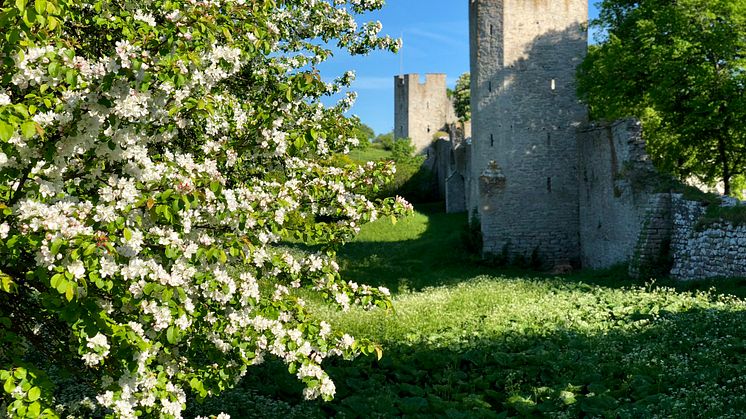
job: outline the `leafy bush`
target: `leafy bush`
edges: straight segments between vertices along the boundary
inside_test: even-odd
[[[388,150],[388,151],[392,150],[393,145],[396,139],[393,132],[388,132],[390,133],[380,134],[373,140],[374,144],[381,144],[384,150]]]

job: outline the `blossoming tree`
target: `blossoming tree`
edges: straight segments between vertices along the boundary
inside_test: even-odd
[[[312,319],[293,289],[304,287],[316,290],[346,310],[351,304],[388,307],[387,291],[341,280],[333,249],[353,236],[360,224],[382,216],[399,216],[411,208],[400,198],[372,202],[364,196],[391,177],[393,168],[385,164],[340,168],[323,163],[327,157],[350,146],[353,127],[342,115],[354,98],[350,96],[329,108],[319,100],[351,84],[352,74],[345,74],[330,84],[323,81],[315,67],[330,57],[334,46],[359,54],[375,49],[396,49],[396,42],[378,35],[380,24],[357,25],[353,15],[382,7],[383,0],[3,0],[0,12],[0,345],[0,372],[7,414],[16,417],[55,417],[55,390],[46,373],[60,368],[86,378],[98,392],[97,403],[114,417],[180,417],[187,392],[203,398],[230,387],[265,356],[279,356],[305,384],[307,398],[333,398],[334,385],[321,367],[324,357],[374,352],[376,348]],[[296,258],[278,245],[288,241],[315,243],[320,253]]]

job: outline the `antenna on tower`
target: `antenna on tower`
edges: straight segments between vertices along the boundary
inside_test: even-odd
[[[401,45],[402,45],[399,51],[400,59],[400,75],[403,76],[404,74],[403,70],[404,62],[404,41],[403,30],[400,37],[401,41]]]

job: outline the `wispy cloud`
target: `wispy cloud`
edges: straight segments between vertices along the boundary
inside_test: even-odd
[[[449,36],[441,32],[436,32],[419,28],[407,28],[404,32],[404,45],[406,49],[407,40],[413,38],[425,38],[429,40],[434,41],[444,47],[449,47],[468,48],[468,37],[465,39],[459,36]]]
[[[378,77],[362,76],[358,76],[352,84],[352,90],[386,90],[393,89],[394,82],[393,77]]]

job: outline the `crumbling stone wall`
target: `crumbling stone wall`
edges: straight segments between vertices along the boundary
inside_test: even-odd
[[[466,196],[469,168],[469,154],[470,140],[465,138],[465,127],[459,123],[448,124],[447,131],[449,135],[439,139],[434,142],[428,152],[431,158],[426,162],[436,179],[439,198],[446,200],[446,213],[466,212]]]
[[[646,152],[640,123],[632,118],[609,123],[596,123],[585,126],[578,130],[578,158],[580,171],[579,194],[579,224],[582,266],[592,268],[605,268],[621,263],[632,262],[634,277],[658,265],[667,250],[667,242],[670,235],[670,200],[667,193],[661,194],[655,181],[659,178]]]
[[[746,225],[736,226],[729,222],[724,221],[706,226],[700,226],[699,221],[705,213],[707,206],[702,202],[686,200],[681,194],[673,194],[672,199],[673,223],[674,228],[671,240],[671,249],[674,262],[670,275],[675,278],[685,280],[716,277],[746,277]]]
[[[644,220],[642,225],[628,265],[628,272],[631,278],[651,278],[668,275],[671,265],[670,247],[672,230],[671,193],[660,193],[653,195],[644,209],[645,213]]]

